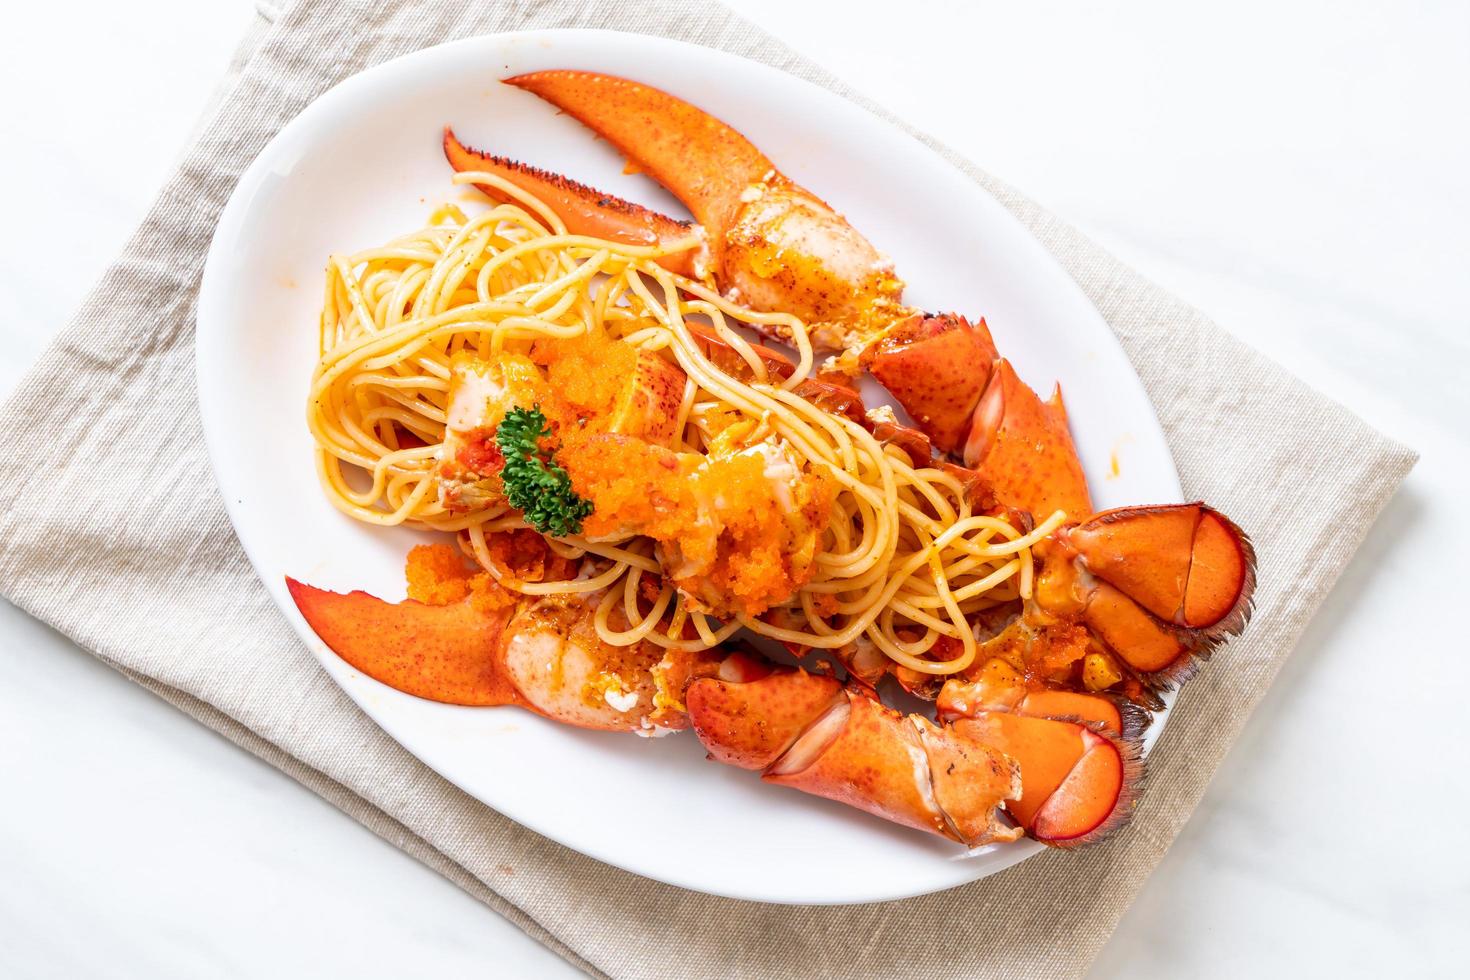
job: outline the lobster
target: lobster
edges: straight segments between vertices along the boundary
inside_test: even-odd
[[[846,680],[829,671],[778,665],[746,649],[609,648],[591,629],[589,604],[527,597],[488,612],[468,598],[452,604],[388,603],[363,593],[337,594],[287,580],[298,609],[327,645],[361,671],[405,692],[460,705],[515,704],[558,721],[602,730],[655,734],[692,728],[713,761],[757,771],[768,781],[841,802],[972,847],[1025,836],[1069,848],[1099,840],[1131,814],[1142,774],[1141,734],[1167,691],[1186,681],[1223,640],[1242,631],[1250,615],[1256,560],[1247,534],[1204,502],[1094,511],[1059,389],[1044,401],[998,352],[984,321],[908,308],[892,265],[834,209],[787,177],[738,131],[677,97],[638,82],[582,71],[544,71],[506,79],[587,125],[687,206],[696,223],[674,219],[550,172],[468,147],[447,127],[442,148],[455,171],[492,174],[546,202],[572,233],[638,245],[698,242],[657,261],[755,310],[791,312],[807,323],[814,346],[832,353],[821,378],[803,382],[800,394],[822,407],[860,420],[915,461],[960,472],[986,507],[1028,522],[1062,511],[1065,521],[1032,550],[1036,566],[1032,594],[1004,618],[975,623],[981,652],[967,668],[946,676],[904,668],[861,644],[835,652]],[[885,387],[914,422],[866,410],[850,382],[864,371]],[[886,707],[876,688],[887,677],[936,704],[936,720]],[[739,357],[720,358],[717,339],[702,334],[710,356],[732,375],[746,368]],[[789,359],[761,346],[767,367],[790,373]],[[505,193],[487,182],[479,187],[498,201]],[[657,429],[654,416],[630,424]]]

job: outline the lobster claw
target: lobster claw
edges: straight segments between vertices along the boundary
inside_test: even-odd
[[[862,365],[893,395],[940,451],[960,455],[968,437],[975,408],[987,386],[993,367],[999,356],[984,320],[974,324],[954,313],[931,316],[915,315],[897,324],[863,353]]]
[[[971,430],[964,447],[963,459],[992,489],[998,501],[1006,506],[1029,510],[1038,523],[1060,510],[1074,519],[1093,511],[1085,479],[1071,436],[1059,385],[1047,403],[1020,380],[1007,359],[998,359],[985,390],[975,408]]]
[[[583,71],[551,70],[511,77],[506,83],[535,94],[591,128],[687,206],[707,236],[708,270],[725,294],[757,310],[789,312],[805,321],[817,347],[856,351],[893,320],[903,286],[884,257],[826,203],[779,172],[773,163],[740,133],[704,111],[662,91],[625,79]],[[668,243],[692,231],[664,216],[577,183],[497,157],[469,150],[446,134],[445,153],[456,170],[488,170],[545,199],[573,233],[598,235],[637,244]],[[705,269],[698,254],[665,265],[684,274],[702,275]]]
[[[491,173],[546,203],[556,213],[571,234],[600,238],[632,246],[668,247],[691,239],[697,233],[690,223],[677,220],[630,201],[604,193],[560,175],[466,146],[456,137],[451,127],[445,126],[443,141],[444,154],[456,172]],[[705,279],[707,258],[703,246],[683,249],[660,257],[657,261],[674,273],[694,279]],[[475,185],[496,200],[507,200],[509,196],[493,184],[481,182]]]
[[[392,604],[363,592],[333,593],[287,578],[288,589],[308,624],[339,657],[368,676],[402,692],[440,702],[472,706],[517,705],[562,723],[605,731],[646,733],[688,727],[683,712],[660,707],[661,683],[681,686],[691,677],[716,670],[720,654],[665,653],[649,645],[620,650],[604,646],[590,629],[561,626],[546,616],[513,607],[482,609],[471,596],[443,606],[410,600]]]
[[[714,232],[732,227],[747,189],[775,174],[774,164],[740,133],[702,110],[657,89],[617,77],[583,71],[555,70],[530,73],[506,79],[506,83],[537,95],[593,130],[684,203],[700,224]],[[721,244],[717,239],[711,242],[718,262]]]
[[[326,645],[354,668],[391,687],[419,697],[452,704],[482,706],[523,703],[495,655],[511,611],[483,612],[468,599],[451,605],[428,605],[410,600],[395,605],[360,591],[342,594],[319,589],[288,577],[285,583],[299,611]]]

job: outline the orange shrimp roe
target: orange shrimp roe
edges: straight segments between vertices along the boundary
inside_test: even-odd
[[[758,615],[773,603],[786,600],[803,584],[794,579],[788,558],[795,544],[786,519],[771,500],[772,493],[763,458],[746,454],[715,460],[695,476],[696,493],[705,499],[721,501],[725,524],[707,578],[716,591],[729,596],[734,606],[749,615]]]
[[[714,607],[758,615],[775,603],[787,601],[812,575],[811,555],[798,564],[792,557],[802,547],[792,526],[821,527],[830,508],[832,490],[825,478],[806,472],[793,490],[799,515],[786,514],[775,504],[764,457],[741,453],[715,458],[671,450],[636,437],[607,432],[608,419],[637,370],[638,349],[622,341],[600,335],[536,341],[529,359],[544,370],[545,387],[532,385],[555,435],[544,445],[567,471],[577,494],[593,504],[593,513],[583,521],[583,534],[591,538],[637,533],[677,550],[678,565],[699,570],[679,585]],[[716,431],[738,424],[741,417],[732,413],[713,421]]]
[[[474,607],[483,612],[492,612],[514,603],[514,596],[498,585],[488,573],[475,571],[467,567],[456,550],[448,544],[417,545],[409,553],[405,569],[409,598],[430,605],[446,605],[461,601],[468,597]]]
[[[678,454],[632,436],[574,431],[568,434],[556,457],[567,469],[577,493],[594,504],[593,514],[584,521],[584,533],[592,537],[619,533],[623,527],[636,527],[639,532],[661,540],[675,536],[684,529],[695,506],[688,479],[701,459],[693,454]]]
[[[611,410],[637,366],[637,351],[633,346],[600,333],[583,335],[574,338],[537,340],[530,355],[534,362],[546,369],[550,387],[576,411],[579,418],[594,421]]]
[[[795,575],[790,558],[797,545],[788,518],[772,502],[772,490],[764,458],[752,454],[710,459],[690,453],[676,453],[625,435],[572,431],[556,454],[569,473],[577,493],[594,504],[594,513],[583,522],[587,536],[615,535],[632,529],[659,542],[677,546],[683,563],[699,569],[702,582],[680,582],[690,593],[723,596],[730,607],[754,616],[789,597],[809,578],[810,569]],[[826,480],[807,475],[806,518],[815,524],[831,505]]]
[[[468,596],[474,572],[467,567],[453,548],[447,544],[418,545],[410,551],[405,569],[409,597],[425,604],[444,605],[458,601]]]
[[[797,545],[788,518],[774,505],[764,457],[742,454],[710,460],[690,453],[677,454],[635,439],[616,435],[575,435],[558,452],[578,494],[593,502],[594,512],[583,524],[588,536],[612,535],[630,527],[664,544],[677,545],[683,563],[699,569],[702,582],[680,582],[690,593],[723,596],[730,607],[753,616],[790,597],[809,577],[810,570],[795,575],[790,558]],[[806,480],[810,493],[808,520],[818,518],[831,504],[826,482],[809,476]]]
[[[638,596],[650,606],[657,602],[663,588],[663,582],[660,576],[645,576],[640,579]]]
[[[1030,666],[1046,675],[1063,672],[1084,657],[1089,650],[1090,638],[1086,629],[1078,623],[1062,623],[1044,627],[1045,642],[1032,645],[1031,650],[1042,650],[1042,656]]]
[[[839,611],[839,601],[835,595],[830,593],[821,593],[813,596],[813,606],[818,615],[825,620],[835,617]]]

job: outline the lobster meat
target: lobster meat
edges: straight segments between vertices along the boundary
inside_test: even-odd
[[[963,477],[986,509],[1039,523],[1060,510],[1065,519],[1032,550],[1036,565],[1032,594],[1003,618],[975,623],[981,654],[965,669],[946,676],[901,667],[861,644],[835,652],[847,675],[780,666],[747,651],[611,647],[590,626],[594,602],[524,598],[490,610],[468,598],[445,605],[385,602],[363,593],[336,594],[287,580],[296,605],[325,643],[356,668],[407,693],[459,704],[515,704],[566,724],[650,735],[692,727],[714,761],[760,772],[763,779],[837,801],[971,846],[1028,836],[1063,848],[1096,841],[1128,817],[1141,779],[1140,738],[1163,693],[1186,680],[1221,641],[1243,629],[1250,613],[1256,561],[1247,535],[1203,502],[1094,511],[1059,387],[1044,401],[999,353],[984,321],[908,308],[894,267],[832,207],[791,180],[736,130],[675,96],[633,81],[580,71],[542,71],[506,80],[584,123],[687,205],[696,223],[680,221],[544,170],[467,147],[446,127],[443,151],[456,171],[493,174],[547,202],[572,233],[639,245],[697,243],[658,259],[662,265],[756,310],[793,313],[807,323],[814,346],[832,353],[821,379],[804,381],[797,392],[817,405],[861,421],[920,465],[945,467]],[[876,687],[886,676],[937,705],[936,721],[883,706]],[[915,424],[867,408],[847,382],[865,372],[885,387]],[[659,432],[668,399],[632,400],[620,431]],[[472,505],[481,473],[450,473],[440,488]],[[722,356],[717,338],[701,333],[709,357],[732,375],[751,369],[740,357]],[[793,366],[780,352],[760,347],[767,371],[788,376]]]

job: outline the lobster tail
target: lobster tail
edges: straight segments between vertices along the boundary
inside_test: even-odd
[[[1114,586],[1157,618],[1176,627],[1219,634],[1239,632],[1248,616],[1254,576],[1254,551],[1247,536],[1234,523],[1201,502],[1184,505],[1123,508],[1100,513],[1067,532],[1066,539],[1092,574]]]
[[[1220,641],[1241,631],[1249,618],[1255,578],[1255,554],[1247,535],[1220,513],[1199,502],[1190,504],[1124,508],[1103,512],[1059,534],[1059,543],[1095,582],[1084,610],[1084,620],[1131,668],[1159,688],[1183,681]]]
[[[973,682],[948,681],[937,703],[941,718],[952,718],[955,732],[992,747],[1018,762],[1022,778],[1021,796],[1006,803],[1007,814],[1033,838],[1053,846],[1076,847],[1097,840],[1125,821],[1132,811],[1142,777],[1141,734],[1147,716],[1135,706],[1104,696],[1062,690],[1029,688],[1004,662],[994,661]]]
[[[1007,812],[1032,838],[1056,847],[1074,847],[1089,843],[1112,831],[1130,816],[1142,771],[1137,748],[1122,741],[1115,735],[1071,720],[996,711],[955,722],[953,731],[971,740],[990,746],[1016,761],[1023,776],[1021,797],[1006,804]]]

